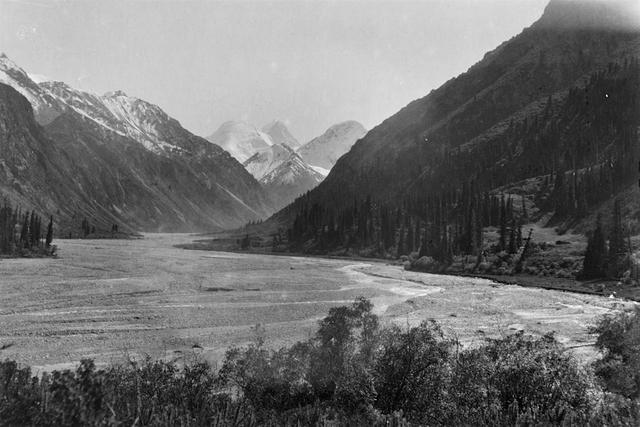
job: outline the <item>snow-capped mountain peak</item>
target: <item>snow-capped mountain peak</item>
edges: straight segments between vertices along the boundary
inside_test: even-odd
[[[272,170],[261,179],[260,182],[266,185],[277,183],[278,184],[295,184],[301,176],[308,176],[315,180],[316,185],[322,181],[324,177],[303,161],[301,157],[295,153],[292,153],[287,160],[283,162],[276,168]]]
[[[248,172],[250,172],[258,181],[267,174],[287,160],[295,151],[285,144],[275,144],[257,152],[243,163]]]
[[[28,100],[33,108],[36,121],[42,125],[46,125],[55,119],[62,113],[63,109],[56,101],[46,94],[44,94],[36,82],[34,82],[24,70],[16,64],[4,53],[0,53],[0,83],[4,83],[14,88]]]
[[[64,112],[70,110],[97,124],[106,130],[131,138],[140,143],[149,150],[158,153],[183,149],[185,147],[178,147],[173,143],[175,128],[180,128],[179,123],[170,117],[159,107],[137,98],[127,96],[123,91],[109,92],[101,96],[76,89],[61,81],[45,81],[38,84],[21,68],[4,54],[0,54],[0,82],[10,85],[28,99],[33,108],[36,120],[43,126],[50,123]]]
[[[128,96],[122,91],[108,92],[101,96],[75,89],[62,82],[43,82],[39,86],[50,95],[86,118],[113,132],[130,137],[139,142],[146,148],[157,153],[165,151],[172,151],[181,149],[172,143],[172,135],[167,133],[167,123],[173,123],[179,127],[178,123],[157,106],[140,99]]]

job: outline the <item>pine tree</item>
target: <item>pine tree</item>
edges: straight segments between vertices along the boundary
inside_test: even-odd
[[[27,212],[24,216],[23,224],[21,229],[20,240],[20,241],[23,246],[24,247],[28,246],[29,226],[28,214]]]
[[[31,210],[31,213],[29,223],[29,232],[27,238],[27,242],[29,247],[31,247],[35,246],[36,226],[35,212]]]
[[[404,238],[405,230],[403,225],[399,230],[398,246],[397,251],[397,256],[399,257],[405,253],[405,249]]]
[[[509,239],[508,252],[509,254],[513,254],[517,252],[516,234],[516,230],[515,227],[511,227],[510,230],[510,235]]]
[[[243,249],[244,250],[249,248],[250,246],[250,241],[249,236],[247,233],[244,238],[241,241],[241,249]]]
[[[407,237],[407,245],[406,243],[407,254],[411,254],[414,250],[414,229],[411,224],[412,223],[409,223]]]
[[[620,199],[616,199],[614,203],[610,236],[609,241],[608,268],[608,273],[610,277],[617,277],[621,276],[625,267],[624,262],[627,252],[625,238],[622,224],[621,203]]]
[[[507,209],[504,196],[503,194],[500,201],[500,218],[499,241],[499,250],[502,251],[506,250],[507,246]]]
[[[51,216],[50,219],[47,229],[47,231],[45,243],[46,248],[50,248],[53,238],[53,216]]]
[[[589,237],[583,265],[583,269],[581,275],[581,279],[591,279],[604,277],[606,274],[607,254],[607,250],[605,238],[602,227],[600,214],[598,216],[595,229]]]

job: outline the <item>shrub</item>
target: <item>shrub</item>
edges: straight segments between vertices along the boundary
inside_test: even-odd
[[[380,350],[374,368],[375,382],[378,393],[375,406],[385,413],[402,410],[410,420],[423,421],[430,424],[442,420],[446,405],[446,392],[450,368],[448,363],[453,342],[445,339],[441,329],[435,322],[425,322],[404,332],[397,326],[392,326],[385,330]]]
[[[427,256],[423,256],[412,263],[411,267],[415,270],[427,272],[432,272],[439,271],[442,267],[440,263],[432,258]]]
[[[456,417],[461,417],[460,422],[471,422],[475,419],[484,419],[488,421],[498,413],[507,424],[516,424],[523,414],[529,414],[536,423],[561,423],[568,413],[585,418],[590,408],[589,390],[592,386],[587,373],[580,368],[575,360],[563,350],[554,338],[549,335],[539,338],[526,337],[521,331],[514,335],[498,340],[490,340],[480,348],[463,352],[456,365],[451,392],[458,409]]]
[[[150,359],[99,369],[89,360],[84,360],[76,370],[55,371],[38,378],[12,361],[0,362],[0,425],[234,425],[238,426],[357,425],[387,426],[436,425],[640,425],[640,404],[638,397],[638,312],[602,319],[594,329],[599,335],[597,345],[605,351],[605,358],[596,364],[596,370],[608,388],[608,393],[602,393],[592,374],[582,369],[551,335],[535,338],[519,333],[499,339],[489,340],[472,349],[461,349],[457,341],[447,338],[435,321],[425,322],[413,327],[380,326],[369,301],[360,297],[350,306],[333,308],[322,321],[314,338],[277,351],[266,349],[261,335],[247,347],[229,349],[219,373],[214,372],[206,363],[197,362],[180,368],[174,364]]]
[[[640,399],[640,308],[636,307],[633,311],[621,313],[614,316],[606,316],[600,319],[596,326],[592,328],[590,332],[599,334],[595,345],[604,352],[604,358],[595,362],[594,366],[596,373],[609,391],[617,393],[629,398]]]

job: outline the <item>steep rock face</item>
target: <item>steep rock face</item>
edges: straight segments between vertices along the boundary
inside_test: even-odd
[[[379,201],[398,201],[406,197],[427,196],[460,189],[471,182],[482,191],[488,191],[516,181],[576,167],[596,166],[605,161],[617,139],[602,142],[601,151],[592,160],[574,164],[570,141],[548,140],[548,150],[540,149],[539,140],[548,134],[540,124],[546,108],[550,115],[557,114],[558,105],[567,105],[564,100],[581,92],[597,72],[609,73],[613,79],[625,70],[624,64],[636,59],[640,50],[640,33],[637,25],[630,25],[626,19],[619,25],[617,17],[631,16],[636,5],[628,2],[580,2],[552,1],[539,21],[486,55],[465,73],[451,80],[422,98],[412,102],[361,138],[346,155],[340,158],[328,177],[301,203],[317,203],[339,211],[353,203],[354,198],[373,197]],[[301,206],[294,204],[280,212],[273,220],[290,223]],[[517,145],[510,145],[508,136],[530,128]],[[588,124],[594,119],[565,111],[561,122],[572,115]],[[610,126],[623,125],[614,120]]]
[[[309,164],[329,170],[334,166],[338,159],[348,151],[358,139],[362,138],[366,133],[366,129],[359,123],[355,121],[347,121],[332,126],[321,135],[313,139],[301,147],[297,150],[298,154]]]
[[[206,138],[210,142],[222,148],[231,154],[236,159],[242,163],[247,160],[257,152],[265,149],[275,144],[268,135],[247,123],[238,121],[229,121],[222,124],[213,134]]]
[[[52,105],[58,115],[51,121],[45,122],[44,135],[71,161],[62,172],[81,186],[84,194],[122,222],[144,231],[187,231],[234,227],[272,213],[272,205],[259,183],[234,159],[224,150],[189,132],[155,105],[119,92],[99,96],[76,90],[60,82],[48,82],[37,85],[22,71],[20,80],[14,79],[10,82],[23,92],[28,90],[32,105]],[[73,211],[67,217],[77,216],[86,209],[85,202],[81,199],[71,204]],[[0,61],[0,70],[7,71]],[[30,197],[35,200],[39,195],[35,193]]]
[[[291,153],[287,160],[283,162],[260,179],[260,182],[270,195],[275,205],[280,207],[285,206],[293,201],[299,196],[316,187],[324,179],[323,175],[312,168],[295,153]]]
[[[268,135],[275,144],[284,144],[291,148],[295,150],[299,148],[301,145],[298,140],[294,137],[283,122],[276,120],[262,127],[261,131]]]

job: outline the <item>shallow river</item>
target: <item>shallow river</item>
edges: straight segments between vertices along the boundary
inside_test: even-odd
[[[518,330],[539,335],[554,330],[559,340],[585,359],[594,355],[587,327],[599,316],[624,307],[626,303],[601,297],[503,285],[485,280],[405,272],[398,266],[353,261],[182,250],[172,246],[193,240],[189,235],[151,234],[140,240],[58,240],[60,258],[0,260],[0,349],[0,359],[10,358],[33,366],[37,370],[70,367],[82,358],[94,358],[98,363],[121,362],[127,357],[145,354],[178,361],[196,356],[218,362],[229,346],[247,343],[254,337],[253,327],[259,323],[264,327],[268,344],[275,348],[312,336],[319,319],[333,306],[348,304],[358,295],[370,298],[384,321],[407,325],[430,319],[439,321],[447,333],[456,336],[467,345],[481,342],[484,337],[513,333]]]

